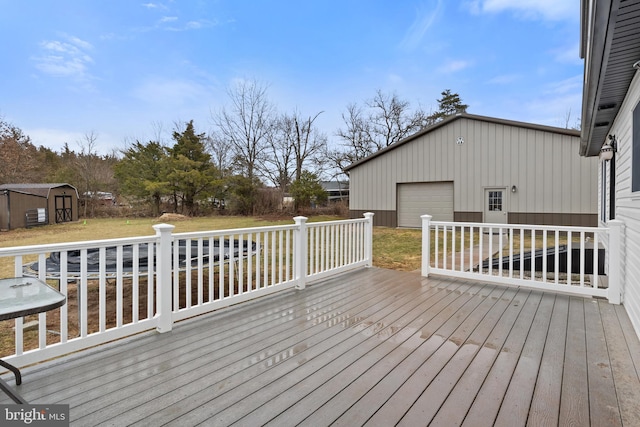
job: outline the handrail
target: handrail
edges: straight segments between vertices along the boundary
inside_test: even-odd
[[[14,276],[23,276],[27,265],[45,266],[53,253],[59,266],[57,271],[35,270],[32,274],[60,290],[67,298],[67,304],[53,311],[39,315],[36,336],[22,328],[27,320],[15,319],[15,349],[13,354],[0,354],[6,360],[17,366],[24,366],[155,328],[159,332],[169,332],[175,322],[293,287],[302,289],[310,282],[354,268],[371,266],[372,214],[365,214],[364,218],[306,224],[305,217],[295,217],[295,224],[182,233],[173,233],[173,225],[155,224],[156,235],[77,242],[0,248],[0,259],[13,259]],[[72,256],[74,265],[69,264]]]
[[[593,227],[487,223],[432,221],[431,215],[422,215],[422,275],[426,277],[432,274],[486,281],[589,296],[606,297],[610,302],[620,304],[621,292],[619,272],[619,255],[623,226],[622,222],[610,221],[608,227]]]

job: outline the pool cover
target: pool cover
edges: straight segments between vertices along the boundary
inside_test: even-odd
[[[202,256],[198,252],[198,240],[190,240],[190,251],[187,255],[187,240],[178,240],[178,268],[197,267],[201,258],[203,266],[215,265],[232,259],[236,261],[257,254],[257,243],[247,240],[234,240],[224,239],[220,248],[220,239],[213,239],[212,246],[209,240],[202,240]],[[66,268],[68,277],[76,277],[80,275],[81,267],[81,250],[68,250]],[[61,259],[60,252],[53,252],[45,259],[46,278],[56,278],[60,276],[61,266]],[[117,246],[105,248],[105,256],[104,271],[107,276],[114,276],[117,272],[118,265],[117,256]],[[90,277],[100,274],[100,248],[87,249],[87,273]],[[122,274],[132,274],[134,268],[134,245],[122,245]],[[150,263],[148,244],[138,244],[138,272],[143,273],[148,272]],[[28,276],[37,277],[41,267],[39,261],[23,265],[23,274]],[[152,263],[155,271],[155,254]],[[176,258],[172,255],[172,262]]]

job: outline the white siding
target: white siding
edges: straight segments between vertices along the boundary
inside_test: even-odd
[[[631,193],[631,174],[632,124],[632,116],[633,110],[640,101],[640,73],[636,73],[627,96],[609,133],[615,135],[618,143],[618,151],[616,155],[616,219],[623,221],[625,225],[625,235],[623,243],[623,270],[620,275],[623,285],[623,303],[635,328],[636,333],[640,336],[640,192]]]

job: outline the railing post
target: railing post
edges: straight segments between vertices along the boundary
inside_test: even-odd
[[[160,224],[152,226],[156,231],[156,235],[158,238],[158,247],[156,253],[157,276],[156,279],[156,312],[157,324],[156,328],[158,332],[162,333],[171,331],[173,322],[172,319],[172,289],[171,285],[172,267],[172,230],[176,227],[169,224]]]
[[[428,277],[430,269],[430,224],[432,217],[431,215],[421,215],[422,223],[422,258],[421,275],[424,277]]]
[[[366,260],[366,267],[372,267],[373,263],[373,221],[374,213],[368,212],[364,214],[365,220],[364,241],[364,248]]]
[[[296,283],[296,289],[304,289],[306,285],[308,252],[306,222],[308,218],[303,216],[293,217],[297,227],[294,232],[294,276]]]
[[[609,246],[608,269],[608,275],[609,275],[607,296],[610,303],[619,305],[622,301],[622,295],[624,291],[621,284],[622,254],[622,248],[624,227],[624,223],[619,220],[608,220],[609,232]]]

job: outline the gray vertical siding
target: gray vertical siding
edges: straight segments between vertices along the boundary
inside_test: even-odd
[[[357,165],[350,170],[350,211],[367,211],[396,212],[397,183],[448,181],[454,181],[454,214],[476,217],[484,211],[484,187],[518,187],[518,192],[506,194],[509,214],[591,215],[594,222],[597,214],[597,199],[598,159],[578,157],[579,133],[544,127],[475,116],[463,115],[403,142]],[[464,137],[464,145],[455,144],[458,137]]]

